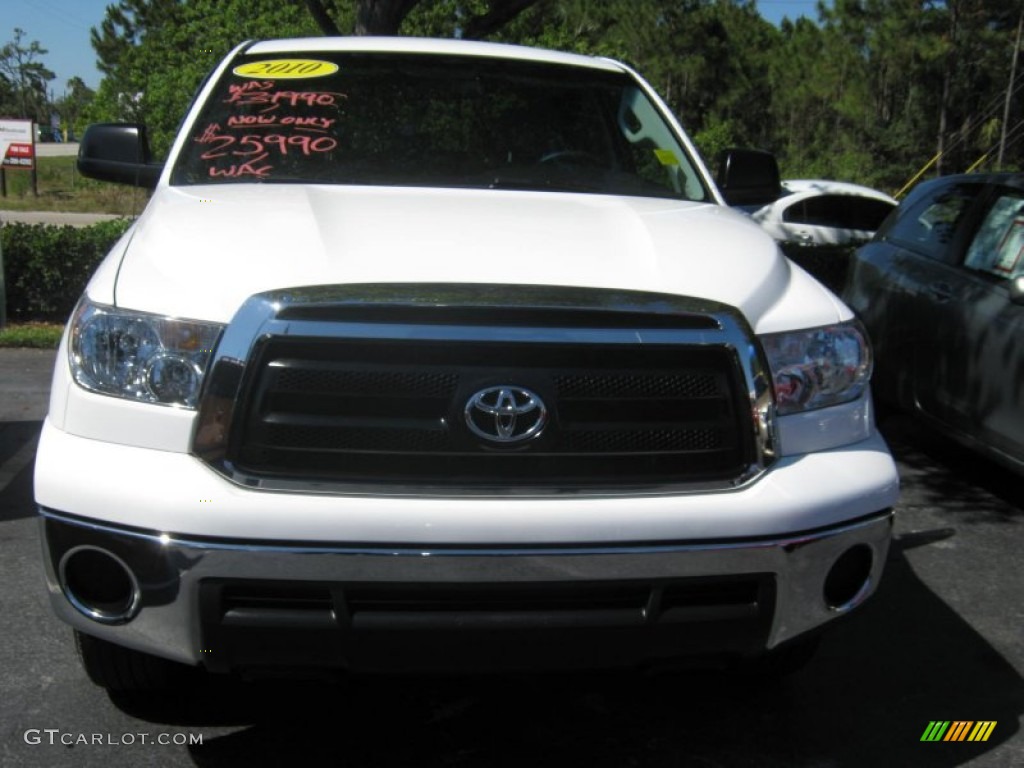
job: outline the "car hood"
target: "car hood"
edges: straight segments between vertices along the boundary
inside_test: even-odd
[[[533,284],[629,289],[702,297],[737,307],[758,331],[780,330],[776,309],[786,292],[800,292],[798,319],[790,312],[781,325],[792,328],[836,322],[844,313],[832,296],[780,255],[774,243],[751,220],[722,206],[682,201],[581,194],[482,190],[248,184],[159,188],[114,259],[120,258],[118,269],[101,269],[89,292],[94,299],[115,301],[120,307],[226,323],[249,295],[273,289],[348,283],[454,283]]]

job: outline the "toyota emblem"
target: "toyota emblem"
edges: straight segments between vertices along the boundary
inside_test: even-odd
[[[502,385],[487,388],[474,393],[466,403],[464,414],[467,427],[477,436],[491,442],[505,444],[521,442],[538,436],[547,424],[548,412],[541,398],[530,390],[516,386]]]

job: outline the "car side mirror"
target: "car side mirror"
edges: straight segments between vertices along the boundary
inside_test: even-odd
[[[137,124],[104,123],[90,125],[81,139],[77,164],[79,172],[88,178],[126,184],[151,189],[155,187],[163,169],[163,164],[151,162],[145,127]]]
[[[780,197],[782,192],[778,165],[774,154],[760,150],[736,148],[729,148],[719,152],[715,159],[716,175],[716,182],[728,205],[740,207],[760,207],[775,201]]]
[[[1009,289],[1009,297],[1011,302],[1018,305],[1024,306],[1024,275],[1020,275],[1010,280]]]

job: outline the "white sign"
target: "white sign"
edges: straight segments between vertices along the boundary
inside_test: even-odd
[[[20,120],[0,119],[0,161],[4,167],[31,169],[34,164],[35,153],[33,124],[32,120]]]

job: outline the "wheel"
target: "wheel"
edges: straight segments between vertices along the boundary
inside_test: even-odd
[[[165,690],[174,686],[189,668],[184,665],[120,646],[75,630],[74,634],[76,648],[83,667],[92,682],[113,692],[139,692]]]

